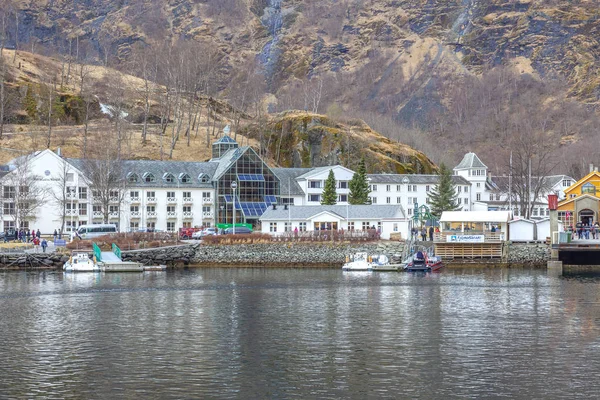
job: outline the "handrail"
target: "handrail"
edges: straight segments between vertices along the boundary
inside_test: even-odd
[[[112,250],[115,255],[120,259],[122,259],[121,253],[121,249],[114,243],[112,243]]]
[[[96,258],[97,263],[98,262],[102,261],[101,256],[101,249],[96,245],[98,244],[94,243],[92,245],[93,249],[93,252]]]

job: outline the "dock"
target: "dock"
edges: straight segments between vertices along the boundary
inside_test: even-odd
[[[102,252],[98,246],[94,242],[93,248],[96,261],[102,272],[143,272],[144,268],[142,264],[138,262],[127,261],[123,261],[121,257],[121,251],[117,245],[113,243],[111,252]]]

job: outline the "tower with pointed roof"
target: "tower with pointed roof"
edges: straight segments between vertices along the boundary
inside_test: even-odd
[[[221,158],[226,152],[232,149],[235,149],[239,147],[238,143],[232,138],[228,135],[223,135],[220,139],[213,143],[212,148],[212,158],[217,159]]]
[[[455,175],[463,177],[471,183],[471,192],[470,196],[471,204],[470,209],[473,209],[473,202],[488,200],[489,194],[486,186],[487,180],[488,168],[475,153],[471,152],[465,154],[461,161],[453,170]]]

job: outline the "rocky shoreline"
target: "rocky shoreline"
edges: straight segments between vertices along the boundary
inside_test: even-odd
[[[385,254],[394,262],[400,262],[400,256],[403,252],[404,244],[399,242],[381,241],[380,242],[351,244],[343,243],[280,243],[229,245],[214,245],[190,244],[149,249],[128,251],[122,253],[124,261],[135,261],[147,265],[155,265],[164,264],[170,267],[203,266],[245,266],[278,267],[284,266],[295,267],[327,267],[338,268],[344,263],[347,255],[365,251],[370,254]],[[550,255],[550,247],[542,243],[532,244],[509,244],[506,249],[506,257],[498,259],[451,260],[446,263],[448,267],[471,267],[475,266],[490,267],[545,267]],[[54,253],[14,254],[0,254],[0,269],[60,269],[69,256]]]

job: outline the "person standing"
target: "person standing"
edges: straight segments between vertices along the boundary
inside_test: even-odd
[[[41,242],[41,246],[44,253],[46,252],[46,247],[47,249],[48,244],[46,240],[47,239],[43,239]]]
[[[28,229],[26,232],[27,241],[29,244],[30,240],[30,233]]]
[[[426,241],[427,233],[426,229],[424,226],[421,231],[421,235],[422,241]]]
[[[56,242],[58,235],[58,233],[56,229],[55,229],[53,233],[53,238],[55,243]]]
[[[31,232],[32,240],[35,239],[36,235],[36,233],[34,229],[32,229]]]
[[[39,229],[38,228],[36,235],[39,240],[41,238],[41,234]]]

